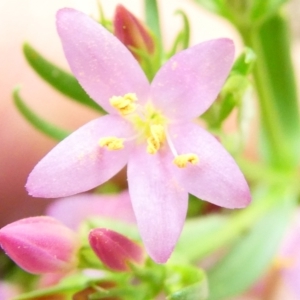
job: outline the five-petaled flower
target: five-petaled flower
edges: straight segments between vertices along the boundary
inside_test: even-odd
[[[230,70],[234,56],[234,47],[232,41],[226,38],[207,41],[194,46],[175,55],[160,69],[150,85],[138,63],[122,43],[100,25],[82,13],[67,8],[59,11],[57,17],[57,26],[66,57],[73,73],[86,92],[109,113],[84,125],[59,144],[38,163],[28,178],[27,189],[31,195],[41,197],[64,197],[91,189],[101,184],[109,179],[127,164],[129,190],[140,233],[148,253],[156,262],[163,263],[168,259],[177,241],[184,223],[188,202],[188,193],[215,204],[229,208],[242,208],[250,202],[250,192],[244,177],[233,159],[221,145],[217,139],[192,121],[206,110],[217,96]]]

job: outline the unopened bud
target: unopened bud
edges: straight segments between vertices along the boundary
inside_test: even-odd
[[[141,50],[149,54],[154,54],[155,45],[153,39],[148,30],[139,20],[122,5],[118,5],[115,12],[114,23],[114,32],[115,36],[131,51],[136,58],[139,59],[138,55],[129,49],[132,48],[131,47],[136,49]]]
[[[103,263],[104,265],[113,270],[118,271],[126,271],[130,270],[129,263],[142,264],[144,261],[144,251],[142,247],[133,241],[123,235],[111,230],[102,228],[98,228],[92,230],[89,235],[89,242],[93,250]]]
[[[76,234],[54,218],[43,216],[22,219],[7,225],[0,230],[0,245],[11,259],[23,269],[30,273],[37,274],[64,272],[69,270],[76,266],[77,262],[77,252],[79,245]]]

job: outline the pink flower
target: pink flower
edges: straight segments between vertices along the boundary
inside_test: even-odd
[[[130,196],[140,233],[149,255],[158,263],[163,263],[168,259],[177,241],[183,226],[187,209],[189,193],[215,204],[229,208],[242,208],[250,202],[250,192],[244,177],[233,159],[215,138],[192,121],[206,110],[217,96],[230,70],[234,56],[234,46],[230,39],[218,39],[205,42],[183,51],[171,58],[158,72],[150,85],[139,65],[127,48],[115,37],[87,16],[75,10],[66,8],[59,11],[57,17],[57,27],[67,59],[74,74],[80,83],[92,98],[104,108],[109,114],[92,121],[81,127],[58,145],[38,163],[28,178],[27,187],[30,194],[37,197],[64,197],[91,189],[106,181],[128,164],[127,172]]]
[[[78,241],[75,233],[56,220],[50,217],[43,216],[39,217],[33,217],[19,220],[8,225],[0,229],[0,245],[11,259],[23,269],[30,273],[39,274],[61,272],[65,272],[76,266],[77,260]]]
[[[119,271],[126,271],[130,270],[128,262],[139,264],[143,264],[145,257],[144,252],[141,246],[132,241],[123,235],[111,230],[103,228],[92,229],[89,235],[89,242],[91,246],[95,253],[106,266],[114,270]]]

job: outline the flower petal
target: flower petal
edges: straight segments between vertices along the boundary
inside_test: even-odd
[[[132,136],[133,132],[130,123],[117,116],[108,115],[99,118],[88,123],[80,128],[60,143],[41,160],[35,167],[29,176],[26,187],[30,195],[37,197],[44,197],[48,198],[63,197],[82,192],[93,188],[101,184],[109,179],[125,166],[131,148],[131,144],[127,142],[124,148],[119,150],[111,151],[99,146],[98,142],[100,138],[109,136],[124,137]]]
[[[135,219],[128,191],[125,191],[116,195],[85,194],[77,195],[66,198],[58,199],[48,206],[46,214],[59,220],[69,227],[76,230],[81,222],[88,218],[95,216],[112,218],[126,222],[134,223]],[[65,212],[72,210],[72,214],[68,214]]]
[[[236,163],[230,155],[223,147],[218,140],[196,124],[190,123],[169,126],[170,136],[179,155],[189,153],[193,153],[198,155],[199,161],[197,165],[188,164],[185,168],[174,170],[178,177],[179,182],[186,188],[188,192],[202,199],[223,207],[230,208],[242,208],[249,204],[251,197],[248,185],[244,177]]]
[[[147,154],[145,148],[137,147],[133,152],[128,163],[128,174],[129,190],[140,233],[148,253],[152,259],[158,263],[162,263],[166,262],[172,252],[181,232],[186,215],[188,202],[188,194],[178,183],[171,172],[171,158],[165,153],[160,152],[154,155]]]
[[[158,72],[151,85],[151,98],[156,107],[160,108],[168,117],[175,119],[188,119],[197,117],[203,113],[212,103],[216,98],[231,68],[234,57],[234,46],[232,40],[225,39],[219,39],[207,41],[185,50],[172,57]]]
[[[98,23],[86,15],[73,9],[66,8],[60,10],[57,14],[57,29],[61,39],[66,57],[73,73],[79,82],[90,96],[107,111],[113,113],[117,112],[109,105],[109,99],[113,96],[122,96],[128,93],[136,93],[139,100],[146,101],[148,96],[149,88],[149,84],[147,79],[136,60],[125,46],[121,42]]]

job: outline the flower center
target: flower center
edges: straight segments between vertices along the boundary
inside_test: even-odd
[[[146,141],[147,143],[147,152],[150,154],[156,154],[164,144],[166,140],[175,158],[173,163],[180,168],[185,168],[188,163],[195,165],[199,160],[197,155],[192,153],[178,155],[178,154],[171,140],[167,131],[167,125],[168,121],[160,111],[156,110],[150,102],[143,107],[136,103],[138,100],[135,93],[129,93],[123,96],[114,96],[109,100],[112,107],[114,107],[120,114],[123,117],[133,124],[137,132],[137,134],[130,138],[106,137],[100,139],[99,144],[101,147],[105,147],[109,150],[119,150],[124,148],[124,142],[129,140]]]

